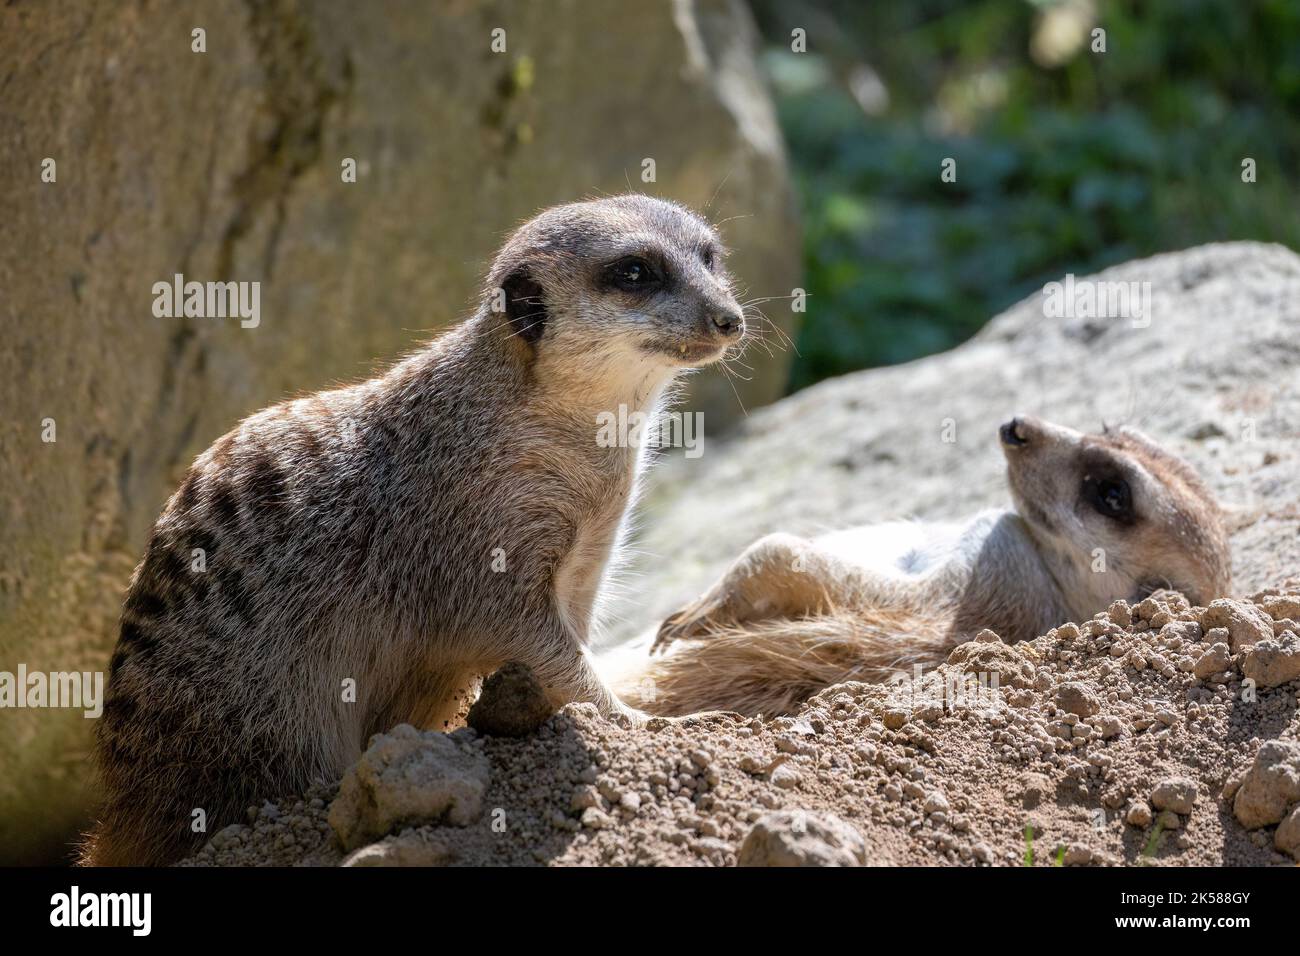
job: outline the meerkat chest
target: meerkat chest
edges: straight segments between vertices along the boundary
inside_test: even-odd
[[[971,522],[947,523],[908,521],[890,522],[832,532],[818,539],[819,547],[876,577],[906,581],[922,578],[954,565],[970,564],[972,548],[977,549],[987,533],[982,516]]]
[[[576,524],[571,544],[560,560],[553,578],[554,599],[560,612],[579,637],[585,639],[591,623],[592,611],[619,535],[626,507],[626,494],[617,501],[612,501],[579,519]]]
[[[592,425],[601,423],[598,415],[582,419],[564,436],[570,448],[564,482],[568,503],[562,506],[567,518],[568,538],[552,574],[554,604],[580,640],[586,640],[598,594],[638,490],[638,478],[652,449],[633,435],[611,439],[604,431],[592,432]],[[644,403],[635,403],[634,408],[653,416],[657,399]]]

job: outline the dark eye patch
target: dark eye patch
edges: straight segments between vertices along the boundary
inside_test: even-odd
[[[604,267],[604,278],[607,285],[625,292],[643,293],[655,290],[663,286],[665,279],[664,270],[643,256],[626,256]]]
[[[1130,525],[1136,522],[1132,489],[1128,479],[1112,468],[1085,467],[1081,481],[1080,494],[1083,501],[1099,514],[1124,525]]]

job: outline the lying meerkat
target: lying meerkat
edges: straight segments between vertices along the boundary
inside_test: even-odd
[[[714,708],[768,716],[784,713],[818,690],[844,680],[881,681],[901,668],[937,666],[957,644],[990,627],[1008,642],[1030,639],[1064,622],[1086,620],[1120,598],[1135,600],[1160,587],[1180,590],[1197,604],[1227,593],[1230,585],[1229,549],[1218,506],[1191,466],[1135,429],[1122,428],[1087,434],[1024,416],[1001,426],[1000,435],[1015,510],[987,510],[961,524],[888,523],[838,531],[811,540],[775,533],[752,545],[705,594],[664,621],[650,650],[669,652],[617,678],[623,698],[655,714],[676,715]]]
[[[740,339],[745,327],[713,228],[681,205],[629,195],[550,208],[514,232],[492,264],[476,315],[373,380],[277,405],[252,416],[200,455],[159,519],[127,595],[96,744],[106,800],[82,861],[95,864],[162,864],[182,856],[207,838],[190,827],[200,809],[210,833],[242,817],[248,805],[342,775],[372,735],[400,723],[439,728],[459,709],[461,691],[509,660],[527,664],[555,705],[586,700],[608,715],[638,715],[618,700],[593,672],[586,648],[596,594],[636,489],[640,449],[598,444],[598,416],[621,407],[652,415],[679,371],[712,363]]]

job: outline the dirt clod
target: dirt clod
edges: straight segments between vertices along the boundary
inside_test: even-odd
[[[1221,627],[1228,631],[1231,649],[1235,652],[1246,646],[1271,637],[1273,633],[1271,618],[1262,608],[1245,602],[1228,599],[1213,600],[1205,610],[1201,622],[1206,631]]]
[[[861,835],[851,826],[833,814],[820,814],[796,810],[767,813],[758,819],[745,837],[739,852],[738,865],[795,867],[812,866],[860,866],[867,862],[866,845]]]
[[[1300,863],[1300,804],[1296,804],[1278,827],[1275,836],[1275,844],[1278,849],[1291,855],[1296,861]]]
[[[1144,828],[1152,822],[1153,816],[1151,808],[1145,801],[1138,800],[1129,805],[1125,819],[1132,826]]]
[[[445,820],[462,827],[477,820],[482,811],[482,800],[490,772],[489,764],[468,742],[464,731],[449,735],[434,731],[420,731],[403,723],[387,734],[377,735],[359,761],[345,775],[329,814],[329,822],[345,850],[382,837],[398,826]]]
[[[1242,669],[1243,675],[1255,681],[1260,687],[1271,688],[1300,678],[1300,637],[1288,629],[1277,637],[1264,639],[1246,649],[1243,656]]]
[[[1151,803],[1157,810],[1167,810],[1186,815],[1192,812],[1198,793],[1198,787],[1195,781],[1185,777],[1174,777],[1163,780],[1155,786],[1151,794]]]
[[[481,733],[493,736],[522,737],[534,732],[555,710],[530,670],[522,664],[511,662],[504,665],[485,680],[479,698],[469,709],[466,721],[468,725]]]
[[[1300,742],[1274,740],[1262,745],[1236,793],[1233,808],[1237,819],[1244,827],[1255,828],[1280,822],[1291,804],[1300,802]]]
[[[1101,699],[1085,682],[1071,681],[1062,684],[1058,687],[1055,696],[1056,705],[1063,711],[1082,717],[1090,717],[1100,712],[1102,705]]]

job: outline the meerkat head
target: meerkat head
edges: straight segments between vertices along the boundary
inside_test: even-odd
[[[723,263],[726,251],[714,229],[698,215],[677,204],[638,194],[551,207],[519,228],[501,250],[488,277],[488,295],[503,305],[511,333],[553,361],[612,364],[668,370],[706,365],[720,358],[741,336],[746,326]]]
[[[1193,603],[1204,604],[1226,593],[1230,585],[1229,550],[1220,508],[1190,465],[1135,429],[1122,427],[1089,435],[1030,417],[1016,417],[1000,427],[1000,440],[1008,465],[1008,480],[1017,509],[1031,530],[1072,607],[1089,616],[1119,598],[1133,600],[1161,587],[1182,591]]]

